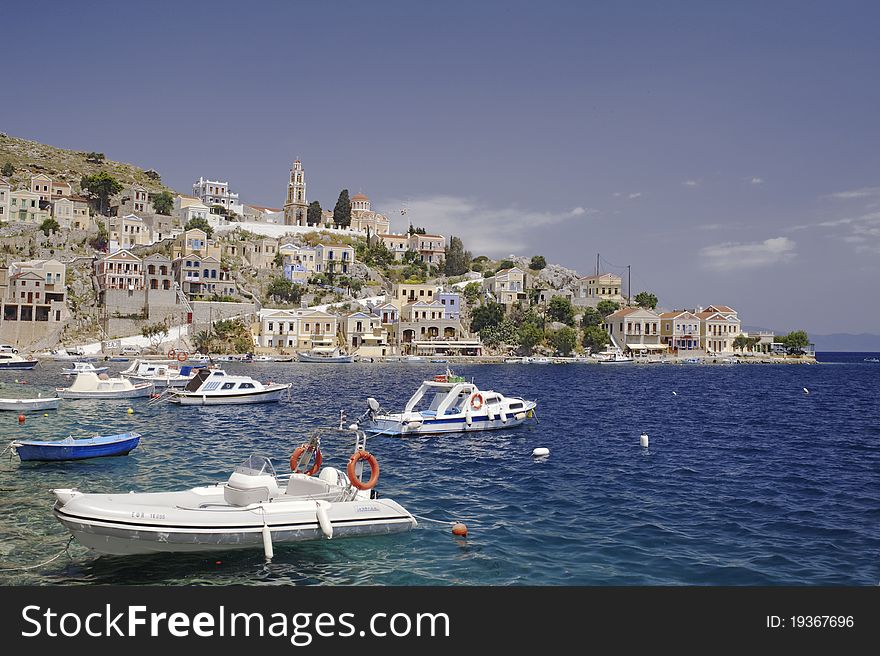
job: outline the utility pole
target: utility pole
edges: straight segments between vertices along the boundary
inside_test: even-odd
[[[596,269],[596,276],[600,275],[599,274],[600,263],[599,262],[600,258],[600,254],[598,253],[597,252]]]
[[[627,299],[627,304],[629,307],[631,300],[631,265],[627,265],[628,275],[628,279],[627,292],[628,290]]]

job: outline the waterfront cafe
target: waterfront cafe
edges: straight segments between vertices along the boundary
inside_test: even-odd
[[[434,339],[432,340],[415,340],[411,342],[411,353],[415,355],[426,356],[444,355],[459,356],[478,356],[482,355],[482,342],[478,339],[461,339],[457,340],[443,339]]]

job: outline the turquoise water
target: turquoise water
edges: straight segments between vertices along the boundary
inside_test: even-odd
[[[377,436],[368,443],[383,468],[378,490],[420,516],[468,523],[469,538],[455,538],[446,527],[424,523],[410,534],[276,546],[275,559],[267,565],[260,550],[181,556],[98,557],[75,543],[67,556],[28,572],[0,572],[0,584],[559,584],[876,585],[880,579],[880,423],[877,418],[880,365],[863,362],[864,354],[834,355],[818,366],[674,366],[498,365],[464,366],[457,370],[486,388],[539,400],[539,424],[504,431],[403,439]],[[283,473],[291,451],[317,428],[337,425],[340,409],[351,419],[363,412],[366,396],[376,396],[385,408],[400,407],[423,379],[444,365],[414,364],[314,365],[281,363],[229,365],[229,372],[247,372],[260,379],[293,382],[293,399],[277,404],[215,408],[149,407],[144,399],[127,402],[63,402],[60,410],[31,414],[20,427],[13,412],[0,414],[0,439],[63,437],[76,430],[109,434],[134,430],[144,434],[140,446],[128,456],[48,465],[0,457],[0,568],[39,563],[60,552],[69,535],[52,516],[50,487],[77,487],[84,491],[170,490],[221,480],[253,451],[270,456]],[[60,363],[46,363],[33,372],[0,372],[0,396],[18,396],[64,383]],[[326,430],[323,440],[324,463],[343,468],[352,449],[352,437]],[[529,454],[538,445],[552,450],[549,458],[536,462]],[[639,434],[650,435],[650,449],[640,449]]]

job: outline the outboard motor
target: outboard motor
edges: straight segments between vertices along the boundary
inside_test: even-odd
[[[251,455],[245,462],[237,467],[231,475],[224,487],[224,500],[231,505],[238,506],[245,506],[256,503],[266,502],[279,495],[279,490],[276,478],[276,473],[269,459],[263,456]]]

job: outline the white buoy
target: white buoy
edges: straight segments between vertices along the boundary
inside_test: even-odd
[[[810,393],[808,389],[805,387],[804,386],[803,390],[805,394],[809,394]]]
[[[264,549],[264,553],[267,560],[271,560],[274,556],[274,551],[272,543],[271,533],[268,525],[264,523],[262,531],[262,537]]]
[[[329,518],[327,509],[330,505],[330,503],[319,499],[316,503],[316,513],[319,524],[323,533],[327,539],[332,539],[333,535],[333,528]]]
[[[550,450],[547,448],[540,447],[534,449],[532,453],[532,457],[544,457],[550,455]]]
[[[642,433],[640,436],[640,443],[641,447],[647,449],[649,446],[649,437],[646,433]]]
[[[677,396],[677,392],[673,391],[672,394],[675,396]]]

